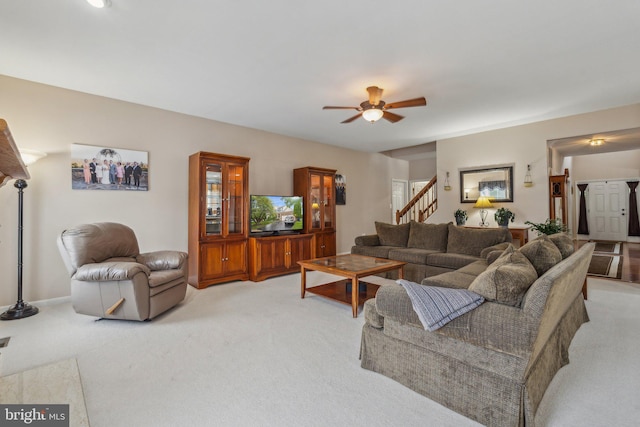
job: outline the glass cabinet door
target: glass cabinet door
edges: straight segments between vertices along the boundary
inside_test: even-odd
[[[322,206],[323,206],[323,226],[325,229],[329,228],[333,228],[333,212],[335,200],[333,200],[333,181],[332,176],[324,175],[323,178],[323,198],[324,198]]]
[[[221,179],[222,175],[222,166],[219,164],[205,164],[205,199],[204,203],[205,235],[220,235],[222,232],[221,222],[222,214],[222,183]]]
[[[310,197],[311,225],[311,229],[317,230],[321,229],[322,222],[321,217],[322,210],[321,210],[324,201],[322,196],[321,187],[322,179],[321,175],[314,173],[310,173]]]
[[[226,221],[228,234],[243,234],[245,225],[243,220],[246,218],[244,190],[245,165],[229,164],[227,167],[227,181],[226,185],[227,199],[228,204],[226,214],[227,214]]]

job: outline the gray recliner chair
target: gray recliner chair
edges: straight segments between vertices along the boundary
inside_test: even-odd
[[[188,274],[187,254],[179,251],[160,251],[140,254],[137,239],[132,229],[122,224],[104,222],[80,225],[63,231],[59,236],[57,241],[60,252],[71,277],[71,297],[73,308],[77,313],[106,318],[144,321],[155,317],[176,305],[185,298]]]

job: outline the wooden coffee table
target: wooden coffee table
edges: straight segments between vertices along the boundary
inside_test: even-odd
[[[341,302],[352,305],[353,318],[358,317],[358,307],[361,294],[363,298],[363,304],[366,299],[374,297],[379,285],[362,282],[365,291],[360,290],[361,280],[364,277],[399,269],[399,278],[403,278],[403,268],[406,263],[387,259],[351,254],[342,255],[298,261],[301,268],[301,298],[305,297],[306,291]],[[306,270],[321,271],[350,279],[350,294],[348,290],[349,282],[344,280],[307,288],[306,283]]]

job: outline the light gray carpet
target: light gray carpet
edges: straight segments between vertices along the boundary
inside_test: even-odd
[[[216,286],[201,291],[189,288],[186,300],[175,309],[150,322],[100,321],[74,313],[69,302],[39,305],[42,313],[27,319],[0,323],[0,337],[11,336],[10,346],[1,350],[1,376],[75,356],[78,361],[91,426],[325,426],[329,425],[372,426],[474,426],[479,425],[384,377],[360,368],[358,355],[363,318],[352,319],[350,307],[310,294],[300,300],[298,273],[257,283],[239,282]],[[587,305],[592,321],[581,327],[570,349],[571,363],[560,371],[550,386],[538,412],[539,426],[635,425],[640,413],[637,392],[640,381],[640,289],[624,283],[589,277],[589,298]],[[313,271],[307,275],[311,284],[319,284],[329,276]]]

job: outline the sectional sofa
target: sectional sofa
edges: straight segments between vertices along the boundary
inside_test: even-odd
[[[452,223],[432,224],[413,221],[404,224],[396,225],[375,222],[376,234],[357,236],[350,253],[408,262],[404,270],[404,277],[410,281],[420,282],[423,278],[457,270],[478,260],[483,259],[491,252],[497,250],[504,250],[512,238],[507,228],[479,229],[460,227]],[[390,272],[387,277],[392,278],[396,272]]]
[[[536,411],[548,386],[558,370],[569,362],[569,345],[581,324],[589,320],[581,292],[595,243],[586,244],[574,253],[572,240],[566,234],[536,238],[519,249],[508,246],[496,259],[494,255],[473,262],[458,270],[426,278],[414,287],[436,287],[440,290],[451,289],[481,295],[485,302],[434,330],[428,330],[414,308],[414,302],[403,285],[381,286],[376,296],[365,303],[360,359],[362,367],[382,374],[467,417],[489,426],[534,426]]]

